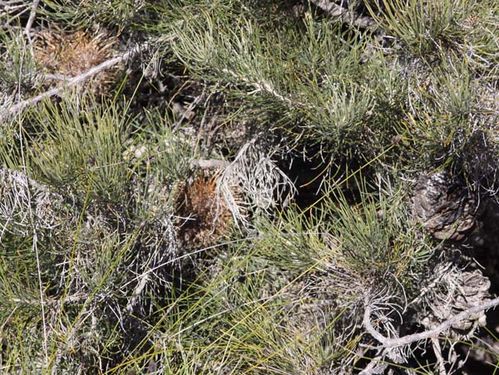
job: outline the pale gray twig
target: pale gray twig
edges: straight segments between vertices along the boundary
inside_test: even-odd
[[[59,94],[69,87],[74,86],[85,81],[94,76],[120,63],[125,61],[150,48],[151,44],[150,42],[145,42],[145,43],[138,45],[119,56],[109,59],[98,65],[79,75],[67,80],[63,85],[55,87],[45,92],[34,97],[20,102],[8,108],[0,113],[0,121],[4,120],[8,117],[23,111],[26,108],[36,104],[42,100]]]
[[[30,15],[25,28],[25,33],[27,37],[31,44],[31,42],[30,31],[33,24],[34,20],[36,16],[36,11],[39,4],[40,0],[34,0],[31,7]]]
[[[191,160],[191,166],[193,167],[197,167],[201,169],[221,169],[226,167],[230,164],[229,162],[224,160],[210,159],[208,160],[199,159],[195,160]]]
[[[371,312],[371,307],[369,301],[369,297],[366,296],[365,303],[365,308],[363,322],[364,327],[368,333],[381,343],[384,348],[394,348],[410,344],[415,342],[433,338],[438,338],[441,333],[451,328],[455,324],[467,319],[471,316],[478,313],[495,307],[499,305],[499,297],[485,302],[477,306],[471,307],[448,319],[433,329],[397,338],[390,338],[384,336],[374,328],[370,320]]]
[[[433,349],[434,352],[437,360],[438,368],[439,375],[447,375],[447,373],[445,367],[444,359],[443,358],[440,344],[438,339],[436,338],[431,338]]]
[[[277,206],[278,202],[285,202],[296,194],[296,189],[293,183],[289,178],[272,160],[272,152],[266,154],[256,143],[257,137],[243,145],[234,159],[222,172],[217,183],[217,193],[225,202],[232,214],[236,225],[242,224],[244,228],[250,226],[245,214],[248,208],[267,213]]]
[[[383,358],[385,357],[381,355],[372,359],[367,365],[359,374],[360,375],[375,375],[384,373],[388,365],[387,363],[383,363]]]
[[[10,15],[13,14],[11,18],[3,23],[2,27],[4,28],[11,27],[10,22],[21,15],[27,10],[28,6],[24,0],[12,0],[2,1],[0,0],[0,16]],[[19,12],[16,14],[13,13]]]

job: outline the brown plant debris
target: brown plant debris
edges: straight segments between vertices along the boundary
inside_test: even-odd
[[[219,241],[229,230],[233,220],[232,215],[226,204],[217,193],[217,175],[206,171],[194,177],[192,181],[184,182],[176,194],[175,201],[175,211],[179,219],[179,239],[185,245],[191,247],[206,247],[211,246]]]
[[[53,28],[50,30],[42,31],[36,35],[34,43],[34,53],[35,61],[46,71],[48,80],[54,82],[63,82],[80,75],[92,68],[111,58],[115,49],[117,39],[104,32],[100,32],[93,34],[84,31],[68,32],[63,31],[57,28]],[[87,88],[94,92],[99,92],[110,84],[117,75],[118,67],[111,69],[105,70],[95,75],[87,84]]]

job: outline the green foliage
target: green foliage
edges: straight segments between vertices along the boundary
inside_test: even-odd
[[[265,225],[259,230],[270,233],[257,245],[258,253],[272,261],[279,268],[307,273],[314,272],[335,272],[339,270],[349,275],[355,275],[357,284],[367,289],[376,280],[377,287],[390,286],[395,282],[410,286],[414,278],[432,255],[434,250],[415,223],[411,223],[409,208],[405,202],[401,190],[378,196],[364,192],[361,200],[355,206],[348,202],[338,189],[331,192],[331,196],[322,201],[312,219],[301,213],[290,211],[278,222],[280,226]],[[334,284],[334,276],[330,282],[335,291],[339,292],[343,286]],[[352,285],[348,285],[349,293],[356,288]]]
[[[198,76],[232,84],[240,101],[257,101],[261,111],[286,114],[279,118],[277,124],[271,122],[275,116],[267,116],[262,125],[268,128],[282,128],[293,133],[289,142],[294,142],[295,137],[302,138],[307,143],[320,144],[326,152],[345,152],[352,147],[372,149],[375,143],[364,138],[366,124],[375,112],[400,101],[400,96],[403,92],[401,83],[393,72],[397,65],[386,62],[381,54],[375,59],[364,61],[367,42],[357,42],[359,35],[342,32],[337,25],[328,21],[317,21],[308,16],[302,24],[292,24],[269,31],[261,27],[250,17],[239,15],[221,17],[213,11],[204,13],[202,17],[192,16],[174,29],[176,37],[172,46],[174,53]],[[386,124],[384,131],[394,134]],[[387,147],[384,143],[379,148]]]
[[[133,27],[140,19],[141,14],[146,4],[146,1],[125,0],[88,1],[84,0],[72,0],[54,1],[50,0],[45,2],[41,15],[50,20],[74,27],[86,27],[98,24],[110,28],[117,28],[121,31],[124,28]]]
[[[447,0],[423,2],[418,0],[401,0],[391,1],[383,0],[374,4],[365,2],[373,19],[390,35],[397,37],[410,52],[429,61],[442,58],[441,52],[449,53],[453,50],[466,61],[479,70],[486,69],[489,73],[497,64],[497,25],[492,19],[497,18],[497,4],[487,1]]]
[[[66,186],[83,197],[88,192],[94,193],[103,199],[114,202],[119,201],[123,196],[130,180],[130,174],[123,159],[123,143],[127,132],[128,120],[126,116],[120,115],[120,109],[115,105],[111,104],[105,107],[72,102],[67,102],[56,106],[50,103],[38,109],[32,126],[39,130],[28,140],[34,145],[30,148],[29,159],[35,174],[54,186]]]
[[[160,313],[161,319],[154,328],[163,334],[149,338],[155,342],[148,352],[142,357],[137,357],[112,371],[121,372],[130,367],[140,369],[142,361],[167,364],[164,371],[172,374],[183,373],[187,374],[203,372],[209,373],[215,369],[222,369],[233,372],[268,373],[296,372],[301,373],[316,373],[331,357],[321,349],[322,332],[311,327],[312,332],[294,325],[295,307],[302,302],[291,299],[288,289],[292,289],[295,281],[288,281],[279,286],[269,284],[277,271],[254,253],[247,251],[247,243],[242,246],[231,247],[231,254],[226,258],[218,258],[215,267],[200,273],[201,288],[197,287],[175,296],[167,310]]]
[[[2,29],[0,32],[0,44],[2,48],[0,51],[0,108],[5,105],[4,101],[8,99],[10,95],[20,94],[25,92],[25,90],[33,88],[36,82],[35,65],[30,49],[23,35],[17,30]]]
[[[459,24],[471,10],[472,2],[457,0],[449,0],[430,2],[422,2],[417,0],[403,1],[405,0],[387,1],[381,1],[378,9],[374,9],[366,3],[375,20],[380,23],[384,30],[397,37],[409,48],[411,52],[423,56],[434,51],[446,43],[455,38],[460,38],[463,34]]]

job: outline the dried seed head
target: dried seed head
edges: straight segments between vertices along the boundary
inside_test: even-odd
[[[176,194],[175,201],[175,210],[180,219],[179,228],[179,238],[186,246],[199,247],[205,247],[213,245],[221,239],[228,231],[233,221],[231,213],[224,201],[220,199],[217,193],[217,176],[206,172],[197,176],[190,182],[183,183]]]
[[[54,27],[54,29],[43,31],[36,35],[34,43],[34,53],[35,61],[45,70],[48,75],[49,80],[62,82],[66,80],[79,75],[107,60],[112,57],[117,40],[113,37],[104,32],[102,32],[92,35],[87,32],[81,31],[69,33]],[[85,87],[95,93],[99,93],[113,81],[119,68],[106,70],[97,74],[89,81],[85,85]]]

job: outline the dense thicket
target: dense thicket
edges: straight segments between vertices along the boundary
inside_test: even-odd
[[[499,357],[495,335],[499,282],[499,120],[499,4],[493,0],[289,0],[283,1],[233,0],[59,0],[35,1],[5,0],[0,7],[0,373],[305,374],[492,373]]]

